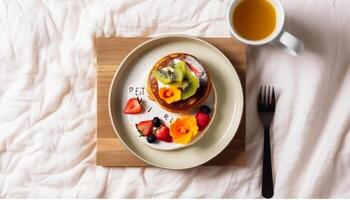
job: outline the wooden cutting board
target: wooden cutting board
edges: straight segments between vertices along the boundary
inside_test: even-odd
[[[126,55],[138,45],[147,40],[147,38],[95,38],[95,48],[97,59],[97,154],[96,163],[101,166],[118,167],[132,167],[149,166],[149,164],[145,163],[137,158],[124,147],[115,134],[110,121],[108,111],[108,94],[111,81],[115,71]],[[225,150],[212,160],[204,165],[233,165],[244,166],[246,162],[245,145],[245,111],[237,133],[231,143],[227,146]],[[239,76],[244,90],[245,86],[246,62],[246,47],[236,42],[230,38],[202,38],[206,41],[217,47],[227,56],[234,66]]]

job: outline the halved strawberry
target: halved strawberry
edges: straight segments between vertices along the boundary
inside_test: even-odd
[[[128,100],[124,109],[124,113],[127,114],[137,114],[142,112],[143,110],[143,108],[141,104],[140,103],[141,101],[137,98],[132,98]]]
[[[169,142],[169,143],[172,142],[172,137],[171,137],[169,132],[169,128],[163,125],[162,124],[158,130],[157,130],[155,134],[157,139],[162,141]]]
[[[151,134],[152,134],[153,130],[153,124],[152,120],[148,120],[146,121],[142,121],[137,124],[136,125],[137,130],[138,128],[139,133],[143,135],[143,136],[147,136]]]
[[[198,130],[200,131],[206,128],[206,127],[209,123],[210,122],[210,118],[209,114],[207,114],[203,112],[198,112],[196,115]]]

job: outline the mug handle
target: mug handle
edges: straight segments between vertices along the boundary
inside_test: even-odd
[[[272,44],[281,48],[287,51],[290,55],[295,56],[299,55],[303,50],[304,49],[304,45],[301,41],[291,34],[285,31],[286,30],[281,30],[283,31],[277,36],[275,40],[272,41]]]

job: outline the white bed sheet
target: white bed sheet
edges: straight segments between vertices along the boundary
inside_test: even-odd
[[[260,197],[261,180],[262,130],[255,109],[255,101],[259,85],[266,84],[274,85],[278,90],[278,103],[272,130],[272,150],[275,197],[350,197],[350,56],[350,1],[344,0],[283,0],[287,18],[285,28],[305,42],[305,51],[300,57],[292,57],[278,49],[268,46],[249,49],[246,94],[248,166],[244,167],[203,167],[182,171],[173,171],[155,168],[104,168],[95,165],[96,143],[95,135],[96,125],[96,63],[92,41],[95,36],[157,36],[170,33],[186,34],[196,36],[211,36],[230,37],[226,27],[225,14],[229,0],[181,0],[165,1],[117,0],[113,1],[31,0],[2,0],[0,4],[0,197],[90,197],[201,198]]]

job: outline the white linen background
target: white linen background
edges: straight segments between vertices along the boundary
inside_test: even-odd
[[[350,197],[350,60],[349,56],[350,48],[350,1],[344,0],[282,0],[287,15],[285,28],[305,42],[305,51],[300,57],[291,57],[279,49],[268,46],[249,49],[246,94],[247,142],[248,163],[246,167],[202,167],[181,171],[174,171],[155,168],[104,168],[95,165],[96,143],[96,62],[92,41],[95,36],[118,36],[122,37],[153,36],[175,33],[206,37],[230,37],[226,26],[225,15],[229,0],[196,1],[192,0],[162,1],[150,0],[80,1],[2,0],[0,4],[0,198],[25,197],[91,197],[200,198],[261,197],[262,130],[255,108],[258,86],[264,84],[274,85],[278,90],[278,102],[271,136],[275,197]]]

